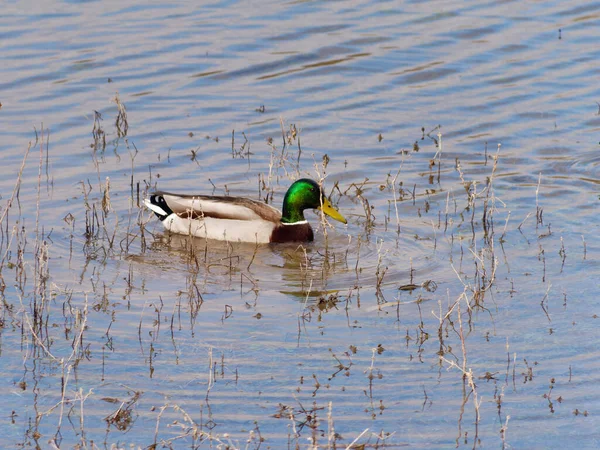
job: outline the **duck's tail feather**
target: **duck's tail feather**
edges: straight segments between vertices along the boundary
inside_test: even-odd
[[[149,199],[144,199],[144,203],[146,207],[153,211],[161,221],[165,219],[173,213],[173,212],[166,203],[164,198],[160,195],[151,195]]]

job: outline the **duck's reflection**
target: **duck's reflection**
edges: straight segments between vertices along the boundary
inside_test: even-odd
[[[338,275],[349,272],[346,247],[337,242],[330,242],[326,246],[319,240],[314,243],[302,244],[280,244],[272,245],[237,243],[209,240],[167,233],[158,233],[144,254],[134,258],[139,262],[164,270],[183,270],[194,277],[194,284],[202,284],[205,289],[213,290],[217,285],[226,290],[242,286],[244,291],[277,291],[302,301],[311,301],[334,294],[340,290],[331,285]]]

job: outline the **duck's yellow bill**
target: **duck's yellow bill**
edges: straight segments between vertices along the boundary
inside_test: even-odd
[[[347,220],[337,211],[329,201],[328,199],[324,198],[323,198],[322,202],[322,206],[318,209],[321,209],[323,213],[335,220],[336,220],[345,224],[347,224]]]

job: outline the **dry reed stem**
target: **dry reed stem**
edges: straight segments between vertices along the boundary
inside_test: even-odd
[[[60,431],[64,414],[64,405],[70,400],[65,400],[71,372],[77,363],[79,358],[78,357],[74,363],[70,363],[79,351],[79,348],[83,341],[83,334],[87,327],[88,313],[88,298],[86,292],[83,312],[82,314],[83,318],[79,325],[80,327],[79,335],[73,340],[73,349],[66,362],[63,357],[59,360],[51,354],[49,350],[42,344],[27,317],[29,315],[25,312],[25,317],[33,335],[38,343],[44,350],[54,361],[58,361],[62,369],[62,379],[61,400],[44,412],[39,414],[37,420],[41,419],[41,416],[48,415],[58,407],[60,406],[59,420],[57,426],[57,436]],[[82,403],[94,392],[91,388],[85,397],[79,397]],[[79,393],[82,394],[81,388]],[[83,403],[80,407],[83,408]]]
[[[11,207],[16,196],[18,196],[18,192],[19,192],[22,179],[22,175],[26,164],[27,158],[32,147],[32,143],[30,142],[24,156],[18,173],[16,182],[10,197],[4,210],[0,218],[0,226],[5,219]]]
[[[356,442],[362,437],[369,431],[369,428],[367,428],[361,432],[346,448],[345,450],[351,450]]]
[[[113,100],[112,100],[117,106],[117,116],[115,122],[115,126],[117,130],[117,134],[119,138],[127,136],[128,128],[128,124],[126,108],[124,104],[120,100],[118,92],[117,91]]]
[[[400,224],[398,206],[397,204],[398,200],[396,194],[396,181],[402,169],[402,168],[404,161],[403,157],[401,162],[400,167],[397,172],[391,183],[392,190],[394,198],[394,205],[396,218],[397,230],[398,235],[400,232]]]
[[[208,379],[206,395],[205,399],[208,401],[208,399],[210,391],[214,385],[213,370],[213,347],[211,346],[208,350],[209,364]]]

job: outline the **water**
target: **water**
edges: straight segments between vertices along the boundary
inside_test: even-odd
[[[2,313],[1,344],[3,437],[7,447],[102,448],[140,446],[267,448],[344,448],[353,442],[377,447],[440,448],[598,446],[598,282],[598,154],[600,123],[598,75],[600,3],[588,2],[224,2],[200,5],[131,2],[3,3],[0,18],[0,184]],[[166,234],[154,217],[139,207],[138,197],[153,189],[263,197],[270,195],[278,208],[290,181],[301,176],[318,177],[315,167],[328,175],[324,185],[350,224],[318,232],[314,245],[259,246],[198,241]],[[127,111],[128,133],[118,135],[116,94]],[[94,110],[105,137],[93,149]],[[31,147],[11,207],[7,209],[30,141]],[[103,224],[102,199],[106,191],[111,202]],[[462,369],[473,374],[474,386],[463,378]],[[291,140],[283,149],[282,130]],[[317,229],[318,216],[306,214]]]

